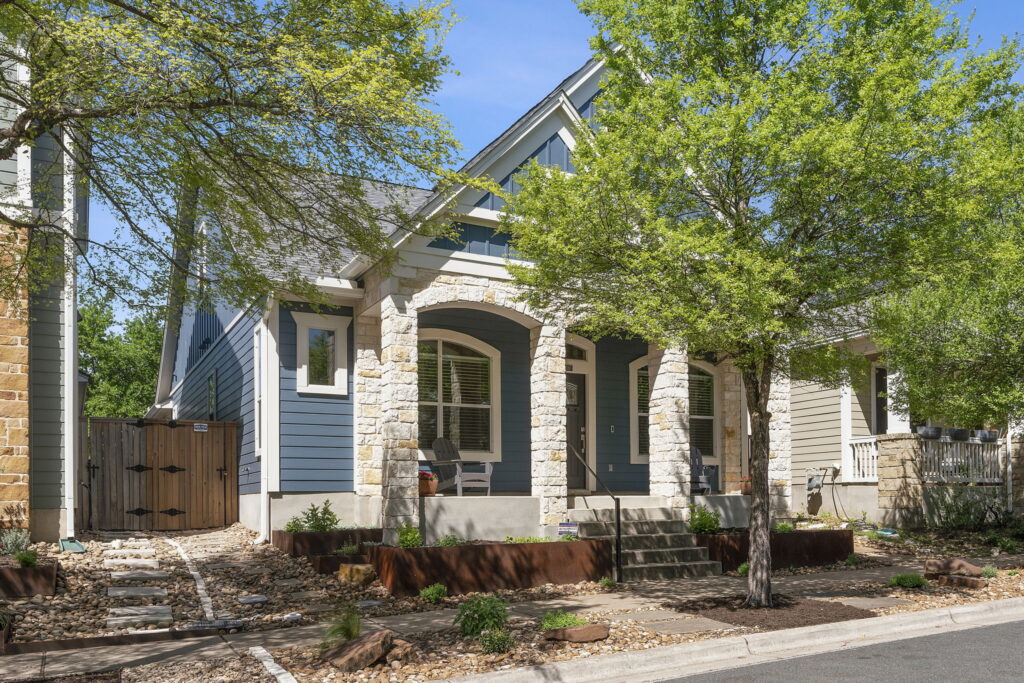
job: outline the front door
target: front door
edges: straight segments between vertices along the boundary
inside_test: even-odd
[[[581,374],[566,374],[567,447],[567,461],[568,489],[582,490],[586,488],[586,470],[580,458],[587,459],[586,446],[586,376]],[[573,454],[578,454],[579,458]]]

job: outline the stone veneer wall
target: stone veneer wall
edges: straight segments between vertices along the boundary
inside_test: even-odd
[[[878,456],[878,503],[879,513],[884,523],[893,526],[917,525],[923,522],[923,491],[920,467],[922,448],[920,436],[910,434],[887,434],[877,436]]]
[[[792,465],[791,448],[792,425],[790,407],[791,385],[789,375],[780,373],[773,380],[767,408],[771,416],[769,424],[769,464],[768,475],[774,515],[779,516],[790,516],[792,508]]]
[[[0,521],[13,523],[28,528],[29,481],[29,368],[28,305],[27,294],[23,294],[18,302],[0,300]],[[0,259],[0,267],[4,267],[4,259]]]
[[[648,365],[650,377],[649,418],[649,441],[650,495],[664,497],[670,507],[683,511],[683,516],[688,516],[691,486],[689,435],[688,356],[686,350],[681,348],[661,349],[651,346]]]
[[[1014,509],[1020,511],[1024,508],[1024,424],[1018,423],[1011,425],[1010,436],[1011,443],[1008,455],[1009,465],[1011,471],[1010,475],[1011,491],[1011,502]]]

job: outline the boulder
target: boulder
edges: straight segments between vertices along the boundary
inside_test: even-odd
[[[962,559],[957,558],[955,559],[930,559],[925,561],[924,569],[927,574],[933,574],[937,575],[950,574],[978,577],[982,576],[982,568],[976,566]]]
[[[609,637],[609,629],[607,625],[601,624],[586,624],[588,625],[577,626],[544,631],[545,638],[549,640],[555,640],[578,643],[591,642],[605,639]]]
[[[387,629],[366,634],[324,651],[320,658],[343,672],[355,672],[370,666],[385,656],[391,648],[395,633]]]
[[[339,581],[361,586],[370,584],[376,577],[373,565],[365,564],[342,564],[339,568],[337,574]]]
[[[408,662],[420,656],[420,650],[412,643],[406,640],[399,638],[394,638],[391,650],[387,653],[386,658],[389,664],[398,661]]]
[[[982,578],[954,575],[939,575],[936,580],[939,585],[977,589],[987,587],[988,583],[986,579]]]

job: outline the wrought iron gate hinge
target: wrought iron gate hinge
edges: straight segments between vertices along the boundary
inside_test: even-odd
[[[174,473],[182,471],[185,471],[185,468],[179,467],[175,465],[170,465],[164,467],[158,468],[162,471],[165,471],[170,473]]]
[[[127,470],[136,471],[134,472],[140,473],[154,469],[151,467],[140,464],[137,464],[132,466],[126,467]]]
[[[174,508],[170,508],[168,509],[159,511],[163,514],[171,516],[175,516],[185,514],[187,513],[183,510],[181,510]]]
[[[148,509],[144,509],[140,507],[132,510],[126,510],[127,514],[131,514],[141,516],[146,514],[150,514],[154,511]]]

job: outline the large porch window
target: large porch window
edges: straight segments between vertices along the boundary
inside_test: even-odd
[[[649,444],[649,410],[650,382],[648,362],[649,358],[645,356],[632,362],[629,367],[630,389],[630,464],[644,464],[649,462],[650,449]]]
[[[469,336],[445,330],[421,330],[418,349],[419,435],[421,450],[430,452],[432,441],[439,437],[447,438],[457,447],[463,457],[494,461],[500,460],[500,353],[492,347]]]

